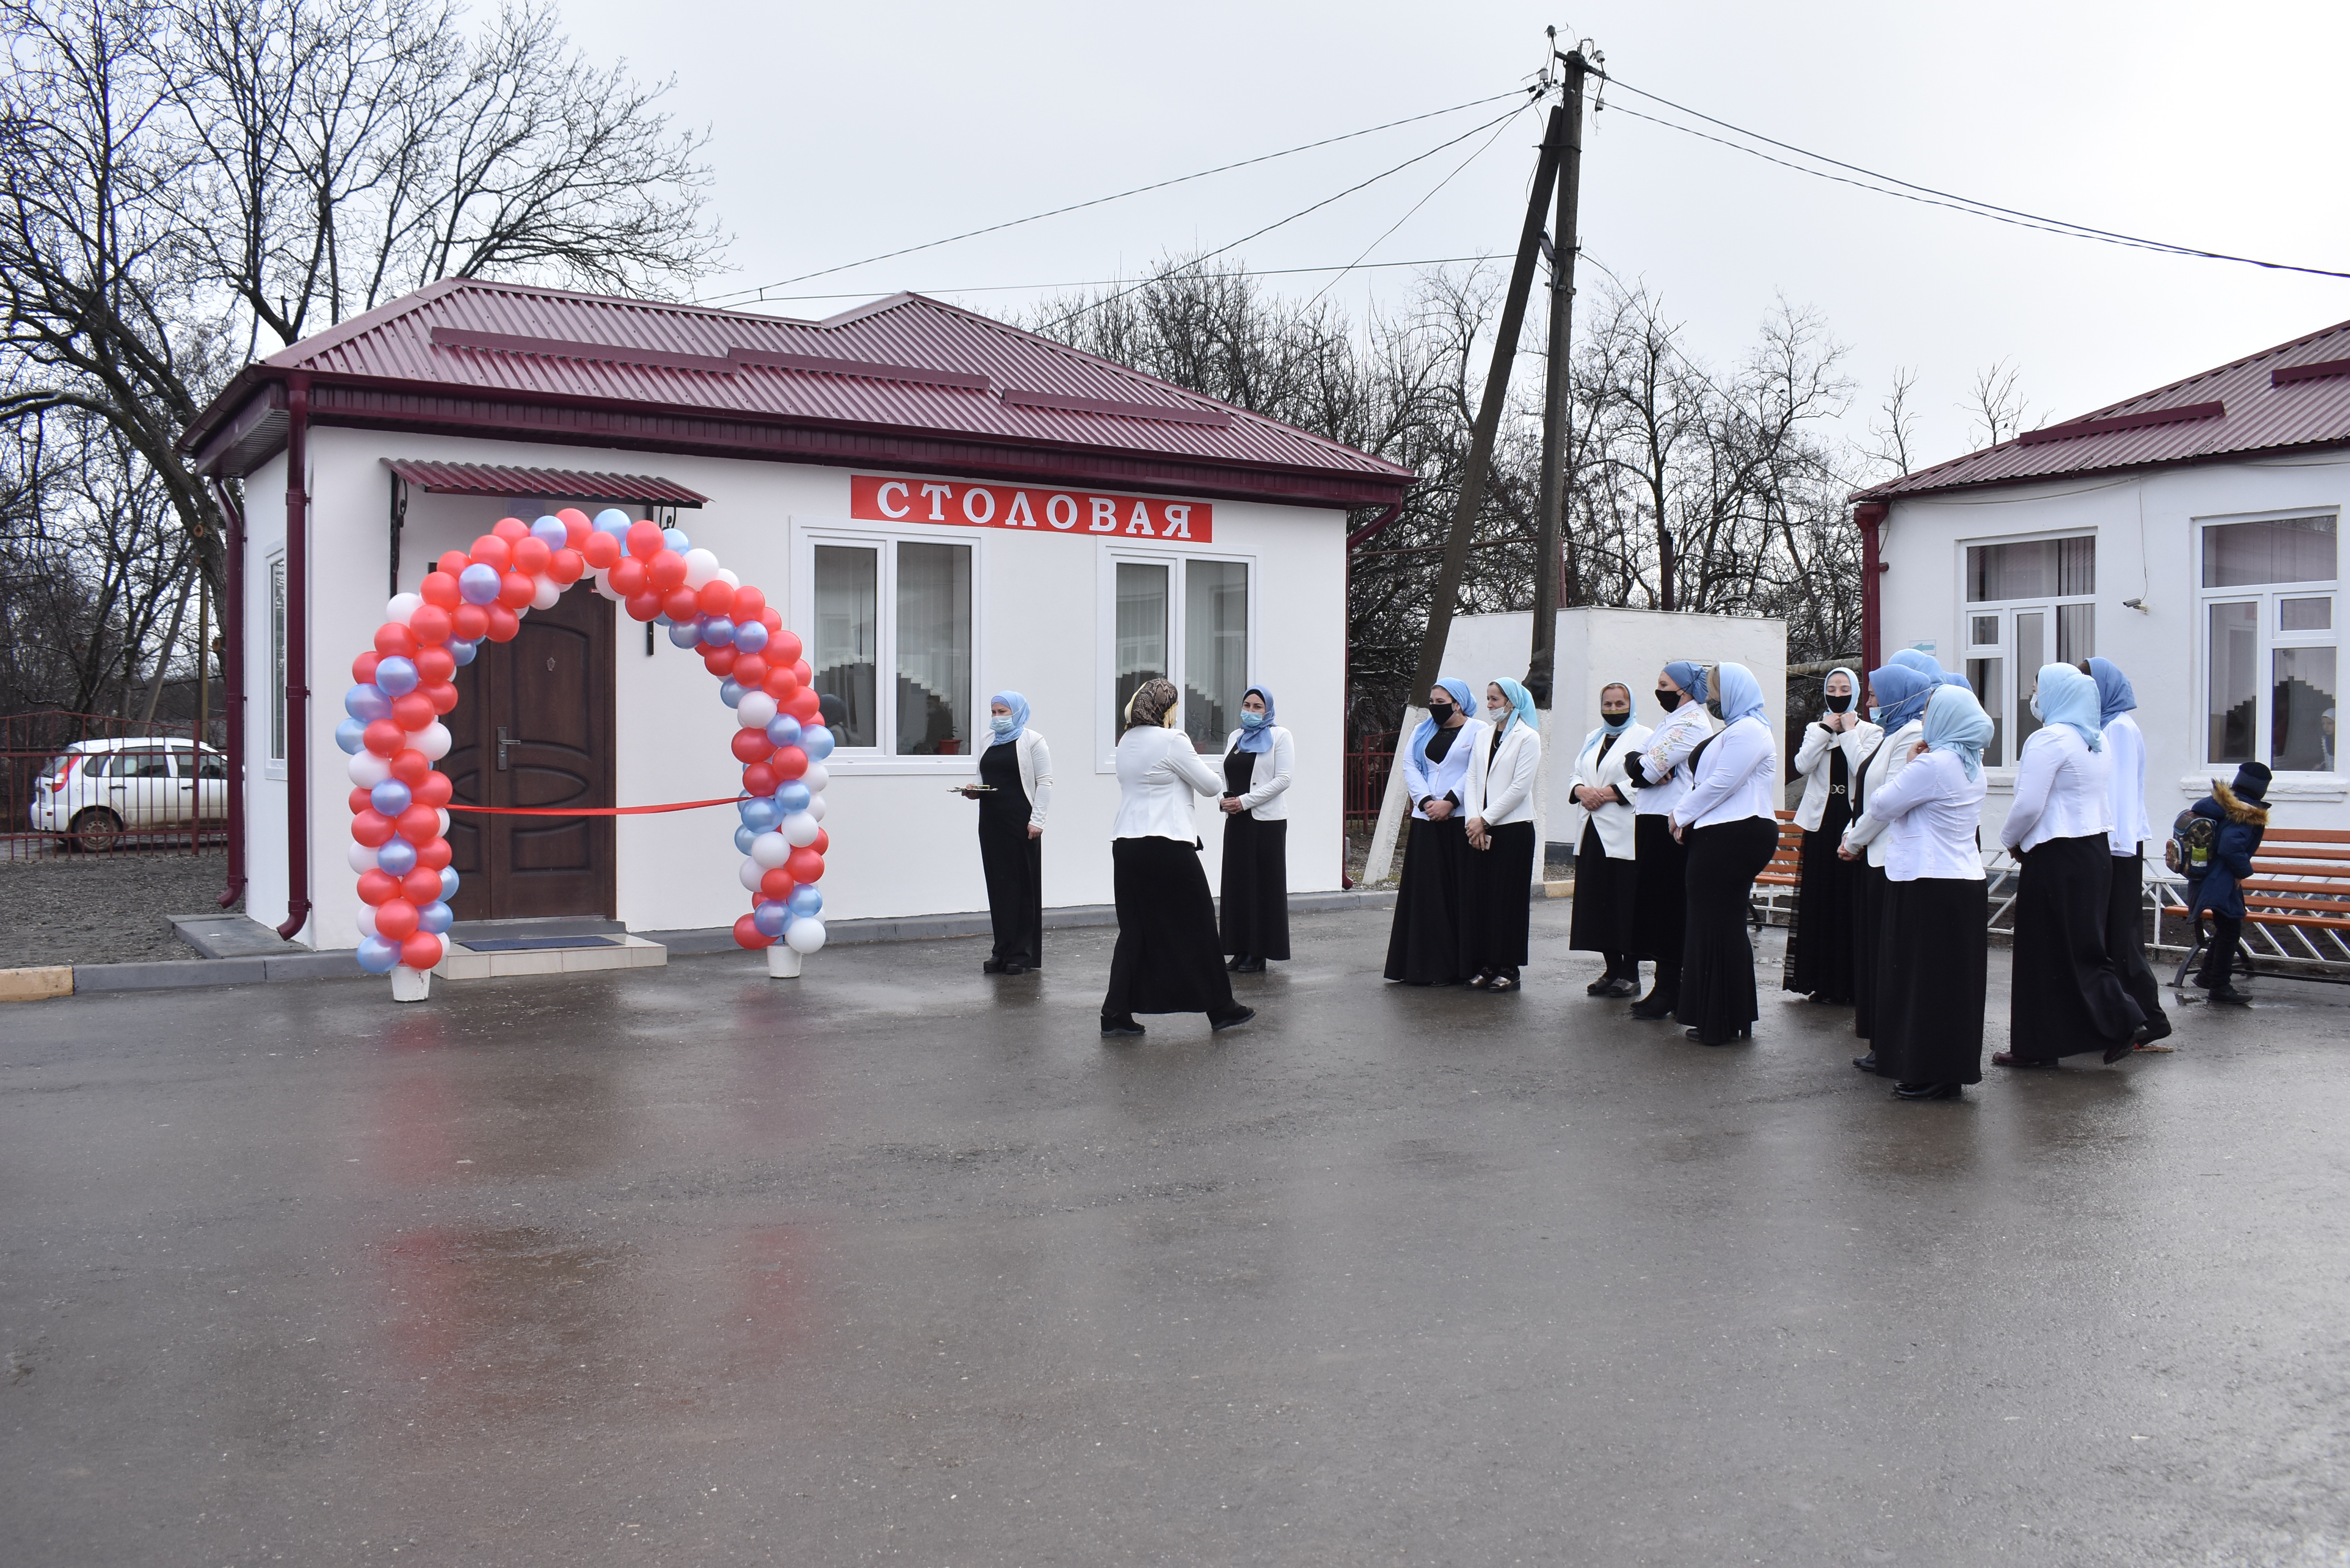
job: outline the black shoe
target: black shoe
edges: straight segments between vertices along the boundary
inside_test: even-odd
[[[1878,1071],[1877,1059],[1873,1050],[1867,1054],[1852,1059],[1852,1065],[1864,1072],[1874,1074]]]
[[[999,972],[1007,976],[1024,975],[1030,972],[1030,965],[1014,961],[1008,961],[1000,966]]]
[[[1586,996],[1598,997],[1617,994],[1614,989],[1617,982],[1618,978],[1611,971],[1599,977],[1586,986]]]
[[[1265,961],[1263,958],[1249,957],[1236,961],[1230,968],[1232,972],[1260,974],[1265,972]]]
[[[2223,981],[2210,990],[2208,999],[2210,1002],[2245,1006],[2251,1005],[2252,1000],[2250,995],[2235,989],[2232,985]]]
[[[1686,1030],[1685,1033],[1687,1038],[1702,1045],[1712,1047],[1725,1046],[1751,1037],[1751,1028],[1741,1028],[1729,1038],[1721,1040],[1707,1040],[1699,1029],[1692,1027]]]
[[[1647,997],[1633,1004],[1629,1011],[1633,1017],[1646,1021],[1659,1021],[1669,1017],[1677,1008],[1677,992],[1669,992],[1659,987],[1652,990]]]
[[[1146,1033],[1143,1027],[1130,1013],[1118,1018],[1104,1017],[1101,1021],[1101,1033],[1105,1036],[1140,1036]]]
[[[1246,1023],[1255,1016],[1255,1010],[1245,1007],[1238,1007],[1231,1013],[1222,1018],[1211,1018],[1211,1032],[1220,1032]]]
[[[1807,1002],[1821,1005],[1845,1007],[1852,1005],[1850,998],[1831,996],[1824,992],[1814,992],[1806,998]]]
[[[1962,1097],[1962,1085],[1954,1083],[1929,1084],[1897,1084],[1893,1091],[1894,1097],[1905,1101],[1955,1100]]]
[[[1001,961],[992,959],[983,962],[983,973],[991,974],[1002,973],[1004,970],[1004,966]]]
[[[1245,955],[1235,955],[1227,961],[1226,968],[1228,972],[1236,972],[1241,971],[1245,961]]]
[[[1639,986],[1638,981],[1627,977],[1619,977],[1608,982],[1607,989],[1602,994],[1613,999],[1634,998],[1639,996]]]
[[[2158,1014],[2147,1022],[2136,1043],[2141,1049],[2173,1033],[2175,1030],[2166,1015]]]

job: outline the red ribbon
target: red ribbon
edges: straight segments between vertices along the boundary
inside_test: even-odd
[[[635,806],[538,808],[494,807],[448,803],[445,810],[486,815],[515,815],[553,816],[608,816],[668,813],[737,804],[746,796],[730,796],[717,799]]]

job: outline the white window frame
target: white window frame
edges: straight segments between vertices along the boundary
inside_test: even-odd
[[[1164,565],[1170,568],[1168,654],[1171,678],[1180,691],[1188,659],[1187,627],[1188,562],[1203,561],[1239,564],[1246,569],[1248,597],[1246,681],[1257,681],[1261,646],[1262,592],[1258,557],[1253,553],[1213,546],[1169,548],[1106,539],[1097,542],[1097,694],[1094,703],[1097,740],[1095,770],[1097,774],[1115,774],[1119,725],[1113,712],[1117,686],[1117,567],[1120,562]]]
[[[2047,617],[2046,663],[2055,659],[2057,612],[2060,607],[2089,605],[2093,611],[2093,629],[2101,594],[2050,595],[2006,600],[1970,601],[1969,549],[2076,538],[2090,539],[2096,569],[2102,569],[2100,529],[2075,526],[1964,539],[1956,542],[1956,607],[1960,673],[1969,673],[1971,660],[1992,658],[2002,661],[2002,677],[1995,702],[1984,704],[1998,724],[2002,758],[1988,771],[1994,780],[2012,780],[2020,753],[2018,714],[2028,714],[2028,701],[2017,695],[2014,615],[2044,612]],[[1974,639],[1974,617],[1997,616],[1998,641],[1987,645]]]
[[[264,592],[265,666],[271,684],[264,711],[264,778],[282,782],[287,778],[286,752],[290,737],[290,716],[286,691],[289,631],[287,564],[283,545],[265,556]]]
[[[806,628],[805,637],[814,637],[814,553],[818,545],[877,550],[876,736],[894,745],[897,720],[897,543],[949,543],[972,549],[972,641],[970,712],[972,730],[967,753],[948,756],[900,755],[880,744],[858,748],[838,743],[824,765],[833,774],[965,776],[973,773],[987,719],[986,706],[979,701],[989,598],[986,576],[990,545],[983,530],[961,526],[890,523],[797,523],[792,524],[791,627]],[[815,649],[811,640],[805,653],[813,666]]]
[[[2192,753],[2202,768],[2232,768],[2239,763],[2212,762],[2209,711],[2211,664],[2210,610],[2215,604],[2256,603],[2257,635],[2254,758],[2269,766],[2273,742],[2273,655],[2278,649],[2300,647],[2334,647],[2336,650],[2336,681],[2342,678],[2342,597],[2340,574],[2344,521],[2340,507],[2321,505],[2193,517],[2189,579],[2195,587],[2195,682],[2191,712],[2196,737]],[[2203,587],[2205,531],[2235,524],[2331,516],[2335,523],[2336,576],[2324,581]],[[2282,631],[2282,600],[2329,597],[2333,601],[2330,628],[2324,631]],[[2340,776],[2338,750],[2335,774],[2303,770],[2278,770],[2280,777],[2318,780]]]

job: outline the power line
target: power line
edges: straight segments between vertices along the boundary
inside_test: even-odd
[[[1228,271],[1198,275],[1209,279],[1315,275],[1336,272],[1430,266],[1492,261],[1491,255],[1458,255],[1454,256],[1385,262],[1363,262],[1277,268],[1240,267]],[[1112,278],[1011,285],[926,287],[906,291],[934,296],[943,296],[989,292],[1030,292],[1045,290],[1114,286],[1134,281],[1128,276]],[[863,299],[874,296],[871,289],[835,293],[774,296],[770,303],[835,299]]]
[[[1488,151],[1507,130],[1515,114],[1501,122],[1491,138],[1450,172],[1359,253],[1354,261],[1326,283],[1306,303],[1308,309],[1348,274],[1361,265],[1366,258],[1464,171]]]
[[[1770,156],[1759,150],[1616,104],[1617,111],[1814,177],[1923,204],[1939,206],[2020,227],[2170,254],[2248,265],[2264,269],[2336,278],[2350,278],[2350,272],[2282,263],[2136,236],[2010,208],[1908,182],[1803,149],[1698,111],[1599,72],[1609,85],[1738,135],[1865,178],[1849,179]]]
[[[1266,154],[1015,219],[788,278],[774,284],[714,296],[702,303],[713,304],[748,295],[754,296],[750,304],[764,298],[768,291],[883,260],[894,258],[1019,226],[1342,142],[1395,128],[1520,96],[1529,90],[1522,88]]]

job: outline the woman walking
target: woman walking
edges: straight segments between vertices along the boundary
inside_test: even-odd
[[[1637,864],[1635,857],[1636,818],[1624,763],[1647,742],[1650,731],[1633,722],[1631,690],[1622,683],[1609,683],[1600,691],[1601,724],[1587,734],[1576,759],[1568,793],[1586,817],[1575,853],[1575,892],[1571,907],[1570,950],[1601,952],[1607,968],[1586,988],[1587,996],[1629,998],[1639,995],[1638,959],[1634,955]]]
[[[1041,840],[1053,782],[1049,752],[1041,734],[1029,728],[1030,705],[1019,692],[1006,691],[991,698],[991,742],[980,754],[978,786],[965,786],[964,794],[979,802],[978,836],[993,934],[992,956],[983,965],[983,972],[1020,976],[1042,966]]]
[[[2160,1002],[2160,989],[2145,954],[2146,915],[2143,900],[2143,846],[2155,834],[2146,808],[2146,749],[2144,738],[2132,714],[2137,706],[2133,685],[2116,665],[2102,658],[2091,658],[2084,667],[2095,684],[2100,706],[2101,732],[2108,758],[2111,874],[2106,929],[2108,954],[2125,987],[2144,1015],[2147,1030],[2141,1050],[2168,1052],[2173,1048],[2152,1044],[2174,1032]]]
[[[2107,957],[2106,932],[2111,871],[2108,795],[2110,763],[2104,750],[2095,683],[2072,664],[2044,665],[2030,706],[2043,725],[2027,740],[2020,755],[2012,805],[2002,829],[2002,841],[2021,865],[2014,925],[2010,1046],[1992,1056],[1997,1066],[2053,1067],[2065,1055],[2098,1050],[2109,1064],[2129,1054],[2147,1022]]]
[[[1215,909],[1199,857],[1201,846],[1193,818],[1193,795],[1217,795],[1224,782],[1197,754],[1187,736],[1172,727],[1179,694],[1172,683],[1161,677],[1145,681],[1129,700],[1116,759],[1121,796],[1113,841],[1114,897],[1119,929],[1100,1019],[1103,1035],[1141,1035],[1135,1012],[1203,1012],[1215,1031],[1245,1023],[1254,1012],[1233,1002],[1218,938]]]
[[[1825,1004],[1848,1005],[1853,999],[1856,917],[1862,873],[1857,863],[1838,855],[1852,815],[1852,778],[1883,737],[1883,730],[1860,716],[1857,675],[1840,666],[1825,678],[1823,712],[1806,728],[1794,764],[1795,773],[1806,781],[1794,819],[1803,835],[1799,888],[1783,972],[1783,988]]]
[[[1286,795],[1294,773],[1294,742],[1290,732],[1274,722],[1274,707],[1270,692],[1261,686],[1249,688],[1243,700],[1241,726],[1231,733],[1223,761],[1224,790],[1219,807],[1225,815],[1219,910],[1222,950],[1232,956],[1227,967],[1232,972],[1263,973],[1266,961],[1290,958],[1285,865]]]
[[[1690,759],[1691,787],[1672,813],[1673,830],[1688,849],[1686,934],[1682,945],[1683,972],[1676,1017],[1688,1027],[1688,1038],[1715,1047],[1749,1035],[1759,1011],[1748,919],[1754,877],[1768,865],[1779,840],[1773,792],[1778,757],[1760,686],[1745,666],[1724,662],[1715,672],[1725,727],[1700,744]]]
[[[1428,693],[1430,717],[1417,727],[1400,763],[1412,808],[1385,971],[1386,980],[1413,985],[1457,984],[1475,972],[1463,965],[1461,898],[1468,854],[1464,803],[1469,759],[1486,726],[1471,716],[1471,690],[1466,681],[1447,677]]]
[[[1934,678],[1903,663],[1890,662],[1869,674],[1870,691],[1877,703],[1871,718],[1884,734],[1854,773],[1851,811],[1856,817],[1866,812],[1867,801],[1900,774],[1922,734],[1924,708],[1939,683]],[[1884,845],[1870,843],[1859,866],[1855,906],[1853,988],[1856,1034],[1864,1041],[1874,1038],[1876,996],[1880,971],[1883,909],[1887,888]],[[1854,1058],[1854,1065],[1865,1071],[1879,1071],[1874,1051]]]
[[[1470,848],[1463,890],[1464,964],[1472,988],[1498,993],[1519,990],[1521,966],[1527,961],[1530,928],[1530,898],[1535,856],[1534,793],[1542,746],[1532,695],[1515,680],[1503,679],[1487,685],[1487,724],[1473,742],[1466,779],[1466,836]]]
[[[1960,1098],[1964,1085],[1980,1082],[1987,981],[1987,886],[1975,836],[1986,794],[1981,755],[1992,732],[1991,722],[1968,686],[1945,684],[1933,690],[1909,764],[1871,799],[1867,811],[1851,826],[1840,852],[1848,862],[1873,842],[1886,844],[1883,960],[1877,1002],[1875,1048],[1881,1074],[1895,1080],[1895,1097],[1906,1100]]]
[[[1666,717],[1651,732],[1647,744],[1626,759],[1627,775],[1635,789],[1635,934],[1631,956],[1654,960],[1654,981],[1648,995],[1631,1005],[1633,1017],[1654,1022],[1673,1015],[1680,986],[1685,928],[1687,852],[1671,826],[1671,814],[1690,788],[1686,761],[1714,729],[1705,705],[1708,685],[1706,667],[1689,660],[1668,663],[1658,678],[1654,694]]]

